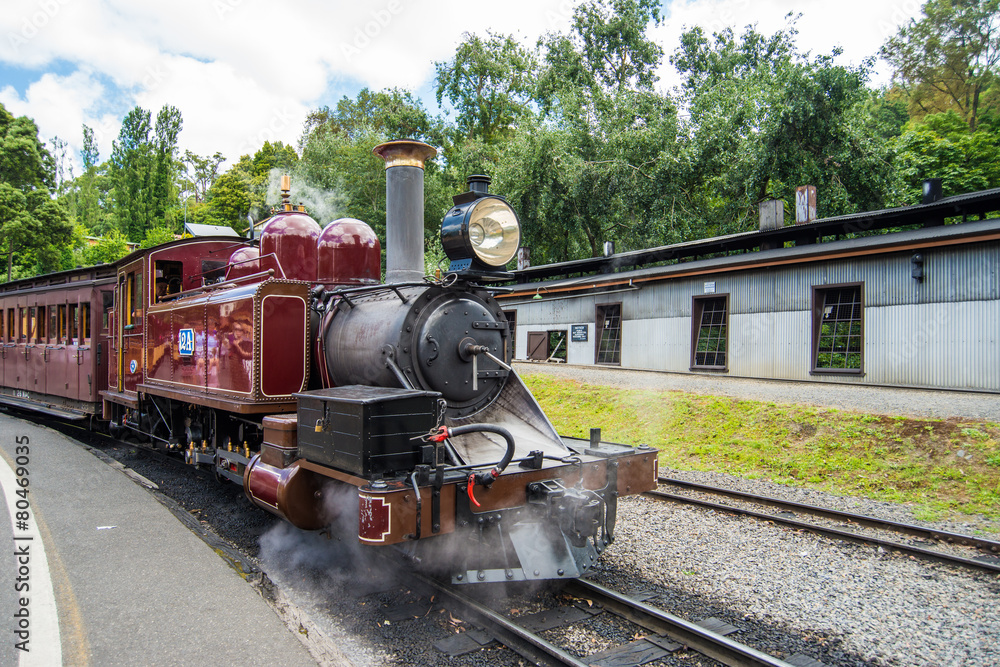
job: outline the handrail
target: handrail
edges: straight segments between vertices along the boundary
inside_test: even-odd
[[[274,269],[268,269],[268,270],[231,279],[209,285],[205,285],[192,289],[164,296],[160,298],[160,303],[164,302],[208,292],[227,287],[231,287],[240,282],[253,278],[259,278],[263,276],[273,277],[274,273]]]

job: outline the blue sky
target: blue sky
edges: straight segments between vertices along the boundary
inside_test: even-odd
[[[529,46],[548,31],[567,30],[575,0],[508,0],[503,3],[472,3],[456,0],[376,0],[364,3],[316,0],[291,0],[282,4],[261,0],[174,0],[169,4],[148,0],[7,0],[0,16],[0,100],[13,114],[34,117],[45,140],[59,135],[77,154],[82,144],[81,124],[94,128],[103,159],[107,157],[124,114],[136,104],[155,112],[166,103],[179,108],[185,121],[179,147],[205,156],[219,151],[232,160],[256,150],[266,139],[295,144],[308,111],[354,94],[362,88],[402,87],[417,93],[431,112],[437,111],[433,93],[434,62],[449,58],[465,32],[511,34]],[[700,25],[710,32],[754,23],[767,34],[785,26],[789,11],[803,14],[798,23],[800,48],[825,54],[838,45],[845,50],[841,62],[857,64],[870,55],[909,18],[919,15],[920,3],[912,0],[676,0],[664,4],[665,22],[651,32],[669,56],[684,28]],[[673,69],[665,62],[659,73],[664,91],[678,83]],[[877,72],[876,83],[888,82],[886,71]]]

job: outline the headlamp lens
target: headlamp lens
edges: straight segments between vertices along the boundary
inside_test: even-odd
[[[505,202],[496,198],[485,198],[476,204],[469,218],[469,238],[474,252],[479,260],[493,267],[501,267],[511,260],[517,251],[520,241],[519,223],[513,209]]]

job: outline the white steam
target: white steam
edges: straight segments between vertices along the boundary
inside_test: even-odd
[[[343,194],[337,191],[325,190],[313,187],[307,183],[304,177],[292,174],[290,197],[290,204],[303,204],[308,215],[313,218],[323,227],[330,222],[343,216],[347,207],[346,198]],[[276,168],[270,171],[266,199],[268,206],[278,206],[281,202],[281,177],[285,172]]]

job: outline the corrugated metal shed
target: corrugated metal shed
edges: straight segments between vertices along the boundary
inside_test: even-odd
[[[692,344],[697,327],[692,317],[693,298],[709,295],[725,295],[728,301],[727,374],[733,376],[960,389],[1000,392],[1000,220],[994,219],[734,255],[614,273],[515,285],[512,294],[498,296],[504,308],[517,311],[517,350],[523,359],[528,331],[568,330],[572,325],[588,325],[588,341],[568,342],[568,362],[594,364],[597,345],[596,306],[603,304],[621,304],[621,366],[691,373]],[[863,296],[863,373],[816,373],[813,367],[816,318],[813,311],[815,290],[839,284],[858,284]],[[915,253],[922,257],[922,279],[913,278]]]

